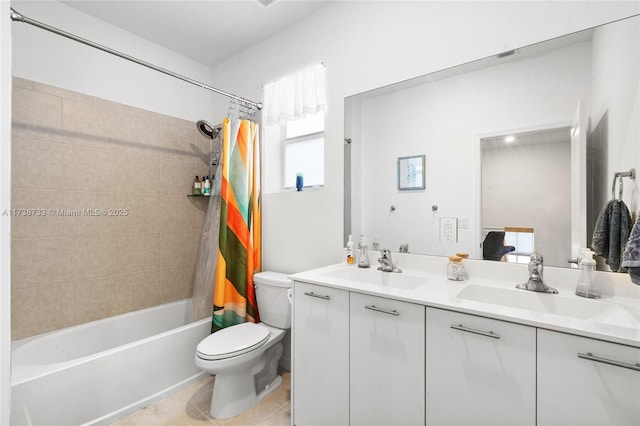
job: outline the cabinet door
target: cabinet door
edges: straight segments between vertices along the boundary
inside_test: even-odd
[[[293,322],[292,326],[293,338],[293,371],[292,375],[293,385],[293,423],[298,426],[319,425],[347,425],[349,420],[349,392],[348,388],[349,366],[349,328],[349,292],[341,290],[303,283],[294,282]]]
[[[426,425],[534,425],[536,411],[536,339],[535,328],[471,315],[427,307],[426,318]]]
[[[545,330],[538,329],[538,425],[640,425],[640,349],[612,343]]]
[[[425,306],[355,293],[350,294],[350,421],[352,426],[363,425],[369,426],[380,425],[424,425],[424,326]]]

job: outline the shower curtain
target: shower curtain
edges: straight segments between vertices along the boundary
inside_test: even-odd
[[[221,180],[214,177],[202,232],[200,239],[195,273],[191,321],[197,321],[212,315],[213,303],[213,295],[217,257],[220,217],[220,202]],[[214,168],[209,171],[213,176],[217,175],[218,168],[220,168],[220,153],[222,149],[221,133],[217,133],[211,141],[211,158],[207,157]],[[213,160],[217,154],[217,160],[214,165]]]
[[[259,322],[259,317],[253,284],[253,273],[261,271],[261,221],[260,188],[259,133],[258,125],[250,120],[243,119],[225,118],[223,126],[222,173],[221,185],[219,238],[213,302],[213,312],[212,333],[225,327],[245,322]]]

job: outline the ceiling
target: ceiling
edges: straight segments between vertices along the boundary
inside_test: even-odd
[[[303,18],[330,2],[326,0],[275,0],[265,7],[260,0],[202,0],[198,1],[152,0],[141,1],[137,0],[109,1],[63,0],[62,3],[74,8],[199,62],[212,67],[240,51],[296,23]]]

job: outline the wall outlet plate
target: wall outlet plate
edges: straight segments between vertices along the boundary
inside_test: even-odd
[[[440,218],[440,242],[458,242],[458,227],[457,218]]]

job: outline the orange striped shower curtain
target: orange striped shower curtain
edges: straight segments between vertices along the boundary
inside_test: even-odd
[[[253,273],[261,271],[261,225],[259,131],[258,125],[250,121],[226,118],[223,123],[223,133],[220,229],[215,280],[212,332],[233,325],[246,322],[260,322],[253,284]]]

